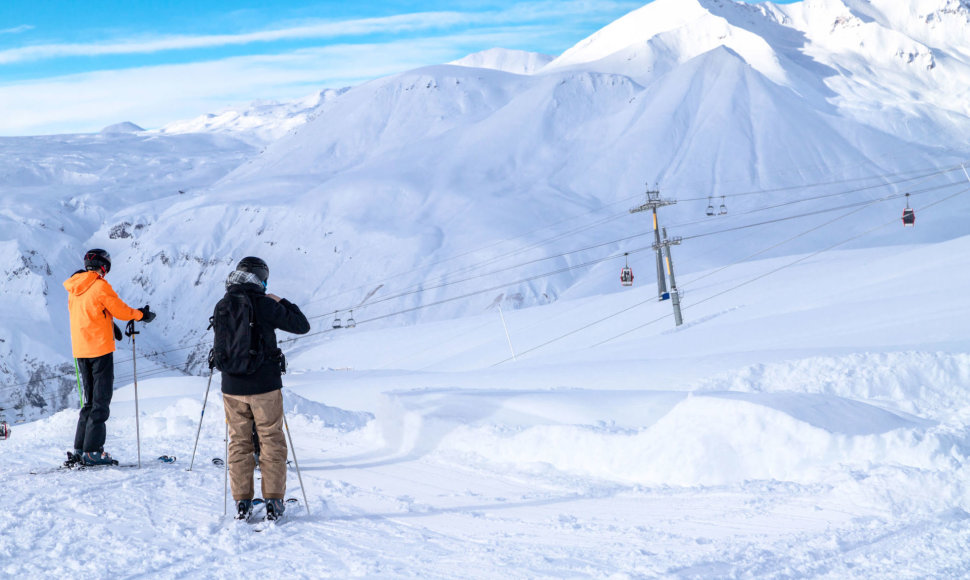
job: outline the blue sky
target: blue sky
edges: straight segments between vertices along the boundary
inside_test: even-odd
[[[363,2],[330,1],[178,0],[5,0],[0,3],[0,114],[0,135],[24,135],[96,131],[115,122],[130,121],[148,128],[260,99],[284,100],[306,96],[324,88],[337,88],[425,65],[443,63],[496,46],[558,55],[604,25],[645,4],[644,0],[539,0],[523,2],[468,0],[406,2],[394,0]]]

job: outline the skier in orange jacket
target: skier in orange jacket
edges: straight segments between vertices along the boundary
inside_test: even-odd
[[[156,316],[147,306],[136,309],[130,307],[120,299],[105,278],[111,267],[110,256],[104,249],[92,249],[84,255],[84,270],[79,270],[64,282],[68,297],[73,355],[84,391],[84,402],[80,411],[75,437],[73,457],[67,462],[88,465],[118,464],[104,450],[106,435],[105,423],[110,415],[109,407],[113,392],[114,371],[113,366],[114,338],[121,333],[113,324],[113,318],[151,322]]]

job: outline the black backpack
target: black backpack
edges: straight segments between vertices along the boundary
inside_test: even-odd
[[[231,374],[247,375],[255,373],[266,360],[263,338],[256,323],[253,303],[248,295],[242,292],[228,292],[216,305],[210,323],[215,332],[212,360],[213,366],[223,372]]]

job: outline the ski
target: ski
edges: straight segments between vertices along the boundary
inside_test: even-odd
[[[129,463],[119,464],[89,465],[76,464],[71,466],[63,465],[53,468],[42,470],[32,470],[28,473],[31,475],[41,475],[60,472],[73,472],[91,470],[97,470],[107,468],[134,468],[138,467],[137,463]]]
[[[138,463],[131,463],[121,464],[116,462],[112,464],[94,465],[77,465],[72,467],[64,468],[62,469],[68,469],[74,471],[80,471],[105,468],[138,468]]]
[[[30,475],[40,475],[65,471],[76,471],[95,470],[103,468],[134,468],[138,467],[138,463],[126,463],[122,464],[115,460],[112,464],[85,465],[78,462],[73,458],[71,453],[67,451],[68,459],[59,466],[55,468],[38,470],[36,469],[29,472]],[[177,460],[175,456],[163,455],[154,460],[160,463],[173,463]]]
[[[262,519],[253,523],[252,528],[255,533],[259,533],[269,529],[281,526],[288,521],[292,510],[299,506],[299,501],[295,498],[287,498],[284,502],[286,506],[285,510],[281,516],[275,520],[267,520],[265,517]]]

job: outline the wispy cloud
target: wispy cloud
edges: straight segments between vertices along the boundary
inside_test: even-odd
[[[595,16],[635,7],[639,2],[569,0],[565,1],[544,1],[519,3],[503,10],[479,12],[442,11],[405,14],[382,17],[316,22],[302,25],[236,34],[165,36],[147,39],[125,39],[109,42],[77,43],[55,43],[14,48],[0,51],[0,65],[67,57],[83,56],[87,57],[154,53],[167,51],[212,48],[292,40],[335,39],[376,34],[415,34],[464,27],[507,25],[515,23],[528,24],[538,20],[559,21],[563,18],[581,15]]]
[[[21,33],[26,32],[35,28],[34,26],[30,25],[20,25],[12,28],[0,29],[0,34],[17,34]]]
[[[441,28],[467,22],[467,15],[450,12],[432,12],[363,19],[316,23],[307,25],[239,34],[207,35],[190,36],[186,35],[170,36],[147,40],[130,40],[102,43],[80,43],[50,44],[22,47],[0,51],[0,64],[7,64],[63,57],[141,54],[175,50],[195,49],[305,39],[331,39],[380,33],[414,33],[437,28]]]
[[[207,62],[175,65],[163,65],[69,75],[0,86],[0,110],[19,111],[16,115],[0,115],[0,135],[22,135],[97,131],[104,126],[123,121],[130,121],[147,128],[156,128],[173,121],[184,119],[261,99],[275,100],[301,97],[326,88],[337,88],[359,84],[367,80],[455,58],[450,42],[425,39],[376,44],[347,44],[300,50],[284,54],[236,57]]]
[[[0,51],[0,65],[72,56],[120,55],[258,43],[266,43],[257,50],[265,54],[219,58],[208,53],[208,60],[188,63],[159,64],[111,70],[95,70],[0,83],[0,112],[0,135],[24,135],[96,131],[115,122],[131,121],[147,128],[158,128],[167,123],[246,104],[254,100],[299,98],[326,88],[339,88],[427,65],[445,63],[478,51],[495,47],[541,50],[556,55],[592,32],[589,22],[603,22],[641,5],[641,1],[581,0],[550,1],[518,2],[508,8],[486,12],[430,12],[332,22],[309,22],[240,34],[160,37],[156,39],[29,46]],[[323,39],[319,46],[298,49],[273,46],[274,40]]]

